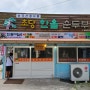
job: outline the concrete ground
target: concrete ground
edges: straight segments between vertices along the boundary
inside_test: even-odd
[[[72,84],[68,82],[61,81],[58,79],[25,79],[23,83],[24,84],[2,84],[6,81],[1,79],[0,82],[0,90],[90,90],[90,83],[86,83],[88,84],[84,83]]]

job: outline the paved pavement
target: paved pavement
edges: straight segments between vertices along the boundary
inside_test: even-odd
[[[90,84],[89,83],[85,84],[87,83],[72,84],[67,82],[61,81],[58,79],[25,79],[23,83],[24,84],[2,84],[6,81],[4,80],[0,80],[0,90],[90,90]]]

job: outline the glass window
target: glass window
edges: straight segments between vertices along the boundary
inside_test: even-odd
[[[47,48],[43,51],[38,50],[40,51],[35,51],[35,49],[33,47],[31,50],[31,58],[52,58],[52,48]]]
[[[59,57],[58,61],[61,62],[76,62],[77,60],[76,52],[76,48],[72,47],[71,48],[69,47],[59,47],[58,52],[58,57]]]
[[[7,57],[9,53],[12,52],[13,52],[13,47],[8,47],[6,48],[7,52],[6,50]]]
[[[36,58],[36,52],[34,48],[31,48],[31,58]]]
[[[30,58],[30,52],[29,48],[15,48],[15,53],[17,58]]]
[[[90,48],[83,48],[85,47],[81,48],[82,47],[78,48],[78,61],[81,62],[90,62]]]

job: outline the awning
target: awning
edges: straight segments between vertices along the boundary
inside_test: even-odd
[[[27,38],[23,39],[19,38],[18,39],[14,38],[1,38],[0,41],[0,43],[89,43],[90,41],[90,39],[31,39]]]
[[[55,42],[60,43],[58,42],[63,43],[89,43],[90,41],[90,39],[48,39],[49,42]]]
[[[0,43],[42,43],[40,42],[45,43],[47,42],[47,39],[31,39],[27,38],[23,39],[19,38],[2,38],[1,40],[0,38]]]

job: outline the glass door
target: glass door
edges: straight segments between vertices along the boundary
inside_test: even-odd
[[[30,57],[30,48],[28,47],[14,47],[14,63],[13,67],[14,65],[13,74],[14,77],[23,78],[29,78],[31,74],[31,70]]]
[[[44,50],[35,50],[35,48],[31,48],[31,59],[32,73],[32,77],[35,78],[52,78],[53,76],[53,48],[52,47],[48,47]]]

